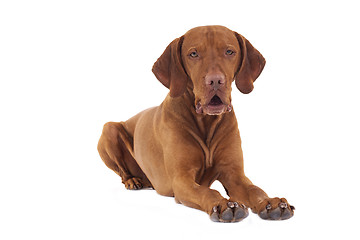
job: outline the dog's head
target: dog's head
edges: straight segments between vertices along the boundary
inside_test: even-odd
[[[198,27],[190,30],[183,36],[172,41],[161,56],[155,63],[153,67],[153,72],[161,83],[170,89],[170,97],[178,97],[183,95],[189,84],[195,96],[195,101],[194,105],[197,113],[201,114],[218,115],[231,110],[231,85],[234,80],[237,87],[242,93],[250,93],[253,89],[253,83],[260,74],[263,69],[265,64],[265,60],[261,54],[251,45],[249,41],[239,34],[221,26],[207,26],[203,27]]]

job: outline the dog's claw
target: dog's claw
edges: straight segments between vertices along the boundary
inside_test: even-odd
[[[216,206],[213,207],[213,212],[216,213],[218,211]]]
[[[235,207],[235,203],[233,202],[228,202],[227,204],[229,208],[234,208]],[[236,204],[237,204],[237,203],[236,202]]]
[[[279,205],[280,208],[283,209],[287,208],[287,203],[281,202]]]

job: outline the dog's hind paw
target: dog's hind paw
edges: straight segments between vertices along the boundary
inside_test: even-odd
[[[135,177],[131,178],[129,178],[129,179],[123,182],[125,186],[126,189],[131,190],[138,190],[143,188],[143,185],[140,179]]]

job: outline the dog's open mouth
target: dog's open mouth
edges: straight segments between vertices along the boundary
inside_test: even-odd
[[[215,95],[211,98],[211,99],[207,106],[205,110],[206,114],[211,115],[218,115],[223,113],[226,111],[226,107],[225,105],[219,96]]]
[[[225,104],[218,95],[214,95],[206,105],[202,105],[200,101],[196,103],[196,111],[198,114],[215,115],[219,115],[226,112],[231,112],[232,108],[231,104]]]
[[[208,105],[211,106],[219,106],[223,104],[222,100],[216,95],[210,100],[210,101]]]

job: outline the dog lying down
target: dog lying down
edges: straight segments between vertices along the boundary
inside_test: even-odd
[[[105,124],[98,146],[98,150],[102,159],[106,165],[120,176],[127,189],[135,190],[150,186],[162,195],[175,197],[176,202],[205,211],[214,222],[238,222],[247,217],[249,208],[263,219],[274,220],[283,220],[291,218],[294,214],[294,207],[289,204],[285,198],[270,198],[263,190],[256,186],[244,175],[243,156],[237,121],[232,105],[231,99],[232,81],[240,92],[247,94],[253,90],[253,84],[264,68],[265,59],[251,44],[245,37],[222,26],[205,26],[192,29],[180,37],[172,41],[155,63],[152,70],[158,80],[169,89],[169,93],[160,106],[148,109],[123,122],[109,122]],[[219,192],[209,188],[215,180],[221,181],[230,199],[223,198]]]

